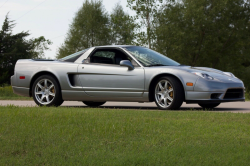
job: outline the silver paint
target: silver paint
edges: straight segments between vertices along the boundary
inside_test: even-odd
[[[158,76],[165,75],[170,75],[175,77],[182,83],[185,94],[185,100],[187,101],[191,100],[202,101],[211,101],[214,99],[210,99],[211,94],[215,92],[222,93],[220,97],[220,102],[224,101],[223,97],[228,89],[235,88],[245,89],[242,81],[224,74],[222,71],[214,69],[201,67],[181,66],[166,66],[144,67],[124,48],[126,46],[100,46],[103,47],[110,47],[117,48],[122,50],[139,64],[140,67],[136,67],[132,70],[129,70],[128,67],[118,65],[98,64],[90,63],[86,64],[82,62],[98,47],[92,47],[77,59],[74,63],[58,61],[35,61],[30,59],[18,60],[15,67],[15,73],[11,78],[11,83],[14,93],[24,96],[30,96],[30,88],[32,88],[31,81],[36,75],[42,72],[46,72],[54,75],[57,79],[60,85],[63,99],[65,100],[80,101],[124,101],[145,102],[149,102],[149,88],[152,80]],[[215,78],[215,80],[207,80],[192,73],[193,72],[204,72]],[[68,74],[74,74],[74,80],[78,86],[72,86],[69,79]],[[186,86],[186,82],[192,82],[194,86]],[[25,76],[25,79],[19,79],[20,76]],[[241,100],[245,100],[244,96]]]

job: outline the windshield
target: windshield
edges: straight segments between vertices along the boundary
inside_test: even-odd
[[[134,46],[125,47],[125,49],[129,51],[142,65],[146,67],[153,66],[176,66],[180,65],[179,63],[161,54],[150,49],[144,47]]]
[[[88,50],[89,49],[85,49],[85,50],[80,51],[76,53],[70,55],[63,58],[59,59],[60,61],[73,62],[77,60],[80,56]]]

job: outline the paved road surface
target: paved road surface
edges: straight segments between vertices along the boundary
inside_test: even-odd
[[[115,109],[113,108],[124,109],[134,109],[153,110],[158,110],[154,102],[150,103],[145,103],[127,102],[108,102],[101,107],[110,108]],[[214,109],[214,111],[223,112],[232,112],[236,113],[239,112],[246,113],[250,113],[250,101],[246,102],[239,102],[223,103]],[[18,106],[35,106],[37,105],[33,102],[35,101],[16,101],[4,100],[0,100],[0,105],[2,105],[4,106],[12,104]],[[65,101],[62,105],[62,106],[79,107],[87,107],[82,102],[72,101]],[[200,108],[198,104],[187,104],[183,103],[181,110],[201,110],[201,106]]]

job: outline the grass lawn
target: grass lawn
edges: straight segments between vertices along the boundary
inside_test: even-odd
[[[250,114],[225,113],[221,113],[201,111],[148,111],[93,108],[72,108],[60,107],[56,108],[36,107],[30,107],[0,106],[0,165],[125,165],[205,165],[249,165],[250,157]]]

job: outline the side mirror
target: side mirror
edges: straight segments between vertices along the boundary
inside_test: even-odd
[[[90,63],[90,58],[88,56],[88,58],[83,60],[82,63],[82,64],[86,63]]]
[[[123,60],[121,61],[120,62],[120,66],[124,66],[128,67],[129,70],[133,70],[134,68],[134,67],[130,61],[128,60]]]

